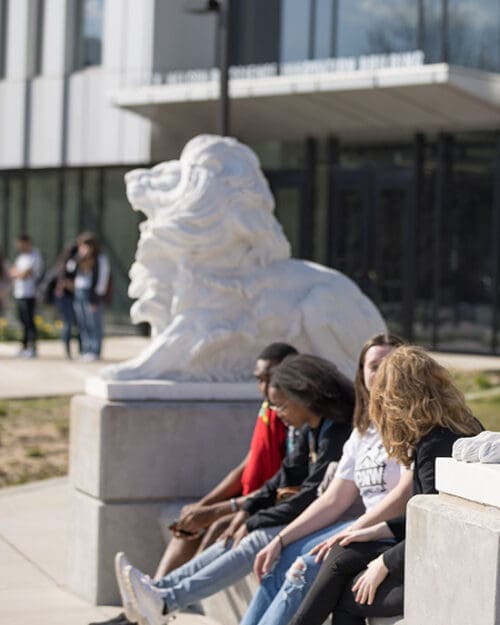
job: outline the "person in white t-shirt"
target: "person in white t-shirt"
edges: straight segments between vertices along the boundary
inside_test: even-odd
[[[20,357],[31,358],[36,357],[36,326],[34,322],[37,284],[43,273],[43,261],[39,251],[33,245],[31,237],[25,233],[16,239],[16,246],[19,253],[9,273],[13,281],[13,292],[17,305],[18,314],[23,330],[22,347],[19,353]]]
[[[406,471],[395,461],[389,459],[378,431],[369,419],[368,412],[369,391],[380,362],[397,346],[404,343],[400,338],[389,335],[377,335],[368,341],[361,351],[354,385],[356,400],[353,432],[343,447],[343,452],[334,476],[329,485],[307,509],[292,522],[281,530],[269,544],[256,555],[254,570],[261,583],[240,625],[287,625],[297,610],[319,571],[323,559],[334,542],[347,531],[371,525],[377,522],[391,518],[404,510],[412,489],[412,471]],[[350,509],[360,496],[366,512],[357,519]]]

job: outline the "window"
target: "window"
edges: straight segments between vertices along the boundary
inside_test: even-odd
[[[8,6],[8,0],[0,0],[0,79],[5,78],[6,68],[7,39],[7,28]]]
[[[102,60],[103,13],[104,9],[104,0],[78,0],[76,13],[75,16],[76,20],[75,57],[75,68],[79,69],[90,66],[100,65]]]
[[[34,51],[34,60],[33,67],[35,76],[42,74],[43,51],[44,43],[45,8],[45,0],[38,0],[36,10],[35,42]]]

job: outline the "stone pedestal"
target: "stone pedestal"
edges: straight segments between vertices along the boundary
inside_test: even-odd
[[[218,389],[219,398],[214,397],[213,389],[209,400],[202,400],[202,389],[186,387],[195,385],[170,385],[160,392],[157,384],[154,397],[163,396],[162,400],[146,401],[147,389],[136,384],[135,395],[131,383],[127,383],[127,401],[116,401],[106,389],[107,399],[88,395],[74,397],[71,408],[70,476],[74,492],[74,522],[69,585],[75,592],[89,601],[99,604],[112,604],[120,601],[112,564],[115,551],[125,551],[133,563],[148,572],[153,573],[165,547],[159,523],[161,508],[166,506],[171,508],[171,516],[175,518],[182,504],[202,496],[245,456],[259,406],[259,399],[254,385],[250,384],[239,390],[244,399],[233,399],[238,394],[228,385]],[[199,398],[195,400],[184,399],[190,395]]]
[[[412,499],[408,507],[405,582],[405,625],[421,625],[427,623],[434,625],[498,625],[500,621],[500,465],[465,464],[448,459],[437,459],[436,482],[440,494],[435,496],[419,496]]]

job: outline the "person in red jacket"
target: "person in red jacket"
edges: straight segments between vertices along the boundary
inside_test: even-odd
[[[167,548],[154,579],[161,577],[190,559],[198,550],[202,550],[214,542],[226,527],[247,496],[259,488],[278,471],[285,453],[287,434],[287,428],[269,404],[267,396],[271,369],[279,364],[287,356],[298,353],[295,348],[285,343],[271,343],[258,355],[254,370],[254,375],[263,398],[248,452],[240,464],[227,474],[217,486],[198,502],[184,507],[179,520],[175,523],[174,535]]]
[[[247,496],[257,490],[280,469],[281,463],[287,451],[287,441],[293,442],[284,423],[270,406],[267,395],[271,369],[279,364],[289,355],[297,354],[297,350],[289,344],[276,342],[267,346],[258,356],[253,373],[263,398],[263,402],[258,414],[248,453],[239,465],[230,471],[210,492],[197,502],[184,506],[178,519],[171,527],[173,535],[158,566],[154,579],[159,579],[191,559],[197,553],[212,544],[228,526]],[[130,622],[122,612],[116,617],[101,624],[118,625],[126,625]]]

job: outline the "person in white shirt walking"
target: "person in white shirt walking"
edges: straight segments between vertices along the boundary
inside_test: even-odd
[[[13,292],[17,305],[18,314],[23,330],[22,347],[19,353],[19,357],[32,358],[36,357],[36,326],[34,322],[37,284],[43,273],[43,261],[40,253],[33,245],[31,237],[26,234],[21,234],[16,241],[16,246],[19,253],[14,262],[13,266],[10,270],[10,276],[13,281]]]

